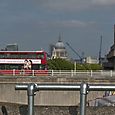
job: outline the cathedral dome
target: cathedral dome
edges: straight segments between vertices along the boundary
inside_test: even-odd
[[[67,59],[67,52],[64,44],[61,40],[61,37],[59,35],[59,39],[57,43],[56,43],[52,52],[52,57],[53,59],[58,58]]]
[[[59,39],[55,46],[56,49],[65,49],[64,43],[61,41],[61,37],[59,35]]]
[[[65,49],[64,43],[62,41],[58,41],[55,46],[56,49]]]

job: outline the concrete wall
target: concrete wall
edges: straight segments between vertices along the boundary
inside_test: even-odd
[[[35,105],[54,106],[74,106],[79,104],[80,102],[80,95],[79,91],[40,91],[36,93],[35,100]],[[23,90],[24,91],[16,90],[15,89],[15,85],[17,84],[13,83],[0,83],[0,102],[18,103],[21,104],[27,104],[28,100],[27,95],[27,91]],[[98,92],[98,91],[96,92],[89,92],[88,97],[87,99],[90,100],[94,99],[98,97],[102,97],[104,93],[102,92]]]

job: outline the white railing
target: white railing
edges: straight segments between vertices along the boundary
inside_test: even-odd
[[[48,70],[48,74],[51,76],[72,76],[70,77],[77,76],[91,76],[91,77],[95,76],[99,76],[100,78],[100,76],[104,77],[105,76],[109,76],[110,77],[115,76],[115,71],[109,70],[110,71],[102,70],[95,70],[97,71],[89,70],[85,70],[87,71],[81,70],[76,70],[78,71],[70,70]]]
[[[87,76],[92,77],[108,77],[106,76],[110,77],[114,77],[115,75],[115,71],[111,70],[108,71],[104,70],[95,70],[97,71],[89,70],[84,71],[86,70],[18,70],[12,69],[14,70],[0,70],[0,76],[6,75],[15,76],[47,76],[62,77],[78,77],[76,76],[85,77],[89,77]]]

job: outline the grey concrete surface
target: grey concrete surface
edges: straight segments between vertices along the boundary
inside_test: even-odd
[[[65,107],[59,106],[35,106],[35,115],[80,115],[79,113],[80,111],[78,106],[68,106],[70,107],[66,106]],[[0,103],[0,115],[3,115],[1,108],[2,106],[6,106],[5,107],[7,111],[8,115],[27,115],[27,105],[12,104],[6,103]],[[86,110],[86,115],[115,115],[115,107],[87,107]]]

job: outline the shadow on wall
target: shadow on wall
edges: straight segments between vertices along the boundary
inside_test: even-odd
[[[3,115],[8,115],[8,113],[5,106],[2,106],[1,108]]]

